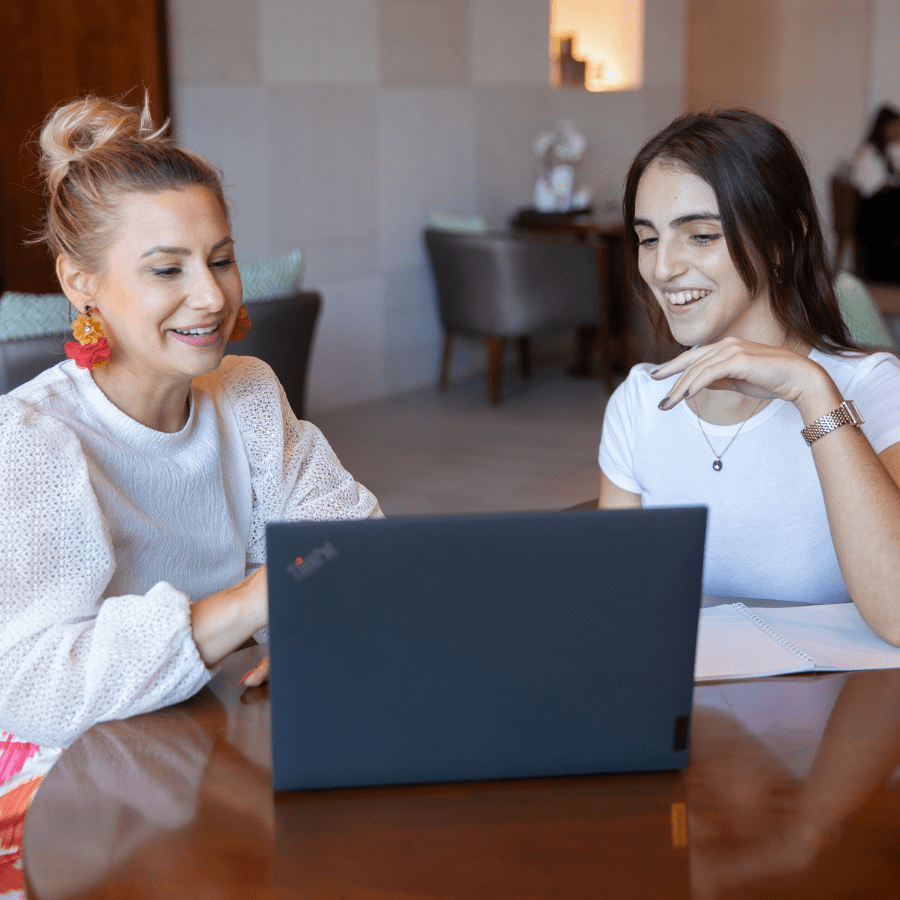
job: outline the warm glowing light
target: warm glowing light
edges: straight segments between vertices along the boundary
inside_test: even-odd
[[[590,91],[617,91],[639,89],[643,82],[643,44],[644,0],[551,0],[551,56],[554,61],[554,82],[558,86],[583,83],[579,61],[584,61],[583,85]],[[564,42],[571,38],[571,46]]]

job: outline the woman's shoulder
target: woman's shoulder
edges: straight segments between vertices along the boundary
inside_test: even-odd
[[[652,378],[652,374],[661,364],[645,362],[633,365],[625,379],[614,391],[611,400],[615,398],[616,402],[625,402],[629,403],[642,402],[650,396],[656,396],[655,406],[665,395],[665,388],[675,377],[658,381]]]
[[[258,386],[279,384],[278,380],[270,366],[261,359],[250,356],[229,355],[224,356],[215,372],[208,376],[198,379],[195,383],[211,379],[217,382],[228,391],[245,384],[252,384]]]
[[[61,474],[67,467],[65,462],[82,456],[81,445],[76,434],[64,418],[56,415],[53,407],[21,397],[7,394],[0,396],[0,467],[6,472],[16,472],[16,478],[28,478],[28,473],[41,469],[52,469]]]
[[[840,389],[847,381],[858,382],[867,378],[877,370],[879,377],[900,377],[900,359],[891,352],[863,352],[849,351],[841,353],[830,353],[814,350],[810,354],[810,358],[821,365],[831,376]]]

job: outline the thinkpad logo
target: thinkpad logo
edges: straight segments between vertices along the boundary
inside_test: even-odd
[[[337,557],[338,552],[331,542],[327,542],[323,546],[312,550],[302,556],[298,556],[287,568],[288,573],[298,581],[303,581],[316,571],[327,562]]]

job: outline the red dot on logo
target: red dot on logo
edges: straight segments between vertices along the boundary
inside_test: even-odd
[[[295,560],[295,564],[299,566],[303,564],[303,558],[298,556]]]

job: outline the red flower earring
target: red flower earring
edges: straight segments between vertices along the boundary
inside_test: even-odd
[[[91,315],[91,308],[87,306],[84,313],[80,313],[72,324],[73,335],[79,343],[67,342],[65,346],[66,355],[75,361],[78,367],[90,370],[107,364],[111,353],[110,346],[104,334],[101,320]]]
[[[246,337],[248,332],[252,326],[251,320],[247,314],[247,308],[243,304],[239,309],[238,314],[228,341],[237,341]]]

